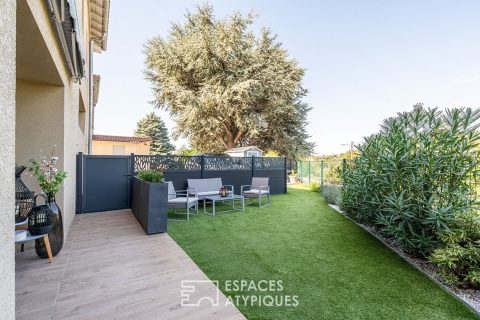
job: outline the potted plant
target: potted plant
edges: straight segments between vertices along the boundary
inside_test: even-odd
[[[293,169],[289,175],[289,182],[293,184],[299,182],[296,172]]]
[[[150,234],[166,232],[167,228],[167,217],[168,195],[168,184],[164,182],[163,175],[162,173],[153,171],[140,171],[133,179],[132,202],[132,210],[134,215],[141,225],[147,234]]]
[[[53,150],[50,157],[48,158],[44,156],[42,160],[38,161],[33,159],[30,160],[31,166],[29,170],[37,180],[41,189],[46,196],[47,204],[53,213],[53,227],[48,234],[51,247],[52,255],[55,256],[60,252],[63,246],[64,237],[62,213],[56,202],[56,195],[67,176],[67,172],[57,169],[58,156],[56,157]],[[47,258],[48,256],[44,242],[37,240],[35,247],[37,255],[42,258]]]

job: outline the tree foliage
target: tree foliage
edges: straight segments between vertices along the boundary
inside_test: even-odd
[[[182,24],[173,24],[168,37],[155,37],[146,44],[146,78],[152,83],[156,106],[169,111],[178,123],[173,135],[189,138],[193,148],[203,152],[222,152],[230,148],[247,145],[255,145],[264,150],[272,150],[287,156],[300,156],[311,152],[312,144],[306,141],[309,137],[305,130],[307,113],[311,108],[301,100],[307,93],[301,83],[305,72],[296,61],[288,57],[288,52],[276,40],[276,36],[266,29],[262,29],[258,36],[251,30],[254,19],[252,13],[246,16],[236,13],[220,20],[214,17],[212,6],[199,6],[195,12],[186,14],[186,21]]]
[[[198,150],[192,148],[187,146],[188,145],[182,145],[175,151],[176,155],[187,156],[192,156],[199,153]]]
[[[140,136],[147,137],[151,139],[150,154],[169,154],[176,149],[170,142],[168,131],[161,117],[152,112],[147,114],[144,118],[137,122],[137,128],[134,132],[135,136]]]

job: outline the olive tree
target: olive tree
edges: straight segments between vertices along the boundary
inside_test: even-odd
[[[305,130],[307,114],[311,108],[301,99],[308,93],[302,86],[302,79],[305,72],[280,44],[269,30],[264,28],[257,35],[252,28],[255,19],[253,14],[243,15],[239,13],[220,19],[215,17],[211,6],[199,6],[195,12],[186,14],[184,23],[174,23],[167,37],[155,37],[146,43],[146,78],[152,85],[155,105],[168,111],[176,121],[174,136],[188,138],[193,148],[203,152],[221,152],[236,146],[255,145],[264,150],[272,150],[286,156],[302,156],[310,153],[313,146],[308,140],[309,136]]]

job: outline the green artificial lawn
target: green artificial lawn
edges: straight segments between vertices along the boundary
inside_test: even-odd
[[[192,216],[189,222],[169,221],[168,232],[210,279],[220,281],[220,287],[227,296],[244,295],[298,295],[298,306],[260,306],[241,303],[236,306],[249,319],[477,319],[474,313],[426,277],[417,271],[369,234],[327,206],[320,194],[297,187],[289,189],[288,194],[273,196],[271,205],[265,208],[246,206],[245,212],[221,213],[214,217],[202,213]],[[242,292],[225,290],[225,280],[253,280],[257,286],[259,280],[282,280],[282,292],[264,292],[246,289]]]

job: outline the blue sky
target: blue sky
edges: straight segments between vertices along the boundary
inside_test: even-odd
[[[304,86],[311,91],[305,100],[313,109],[309,114],[308,131],[316,145],[316,152],[322,154],[338,153],[347,149],[343,144],[362,141],[362,137],[377,132],[381,120],[400,111],[410,110],[413,104],[421,101],[427,106],[445,108],[463,106],[480,108],[480,0],[375,1],[371,0],[333,1],[208,1],[214,7],[217,16],[224,16],[236,10],[246,14],[252,10],[259,15],[256,27],[267,26],[278,35],[278,39],[306,71]],[[108,51],[95,56],[94,72],[101,75],[100,95],[95,117],[95,134],[131,135],[139,119],[155,109],[150,103],[152,96],[149,83],[144,80],[144,60],[143,47],[147,40],[157,35],[166,36],[172,22],[181,22],[187,9],[192,10],[202,1],[169,1],[137,0],[133,1],[111,1]],[[157,110],[170,129],[176,125],[165,112]],[[185,141],[177,141],[178,146]]]

